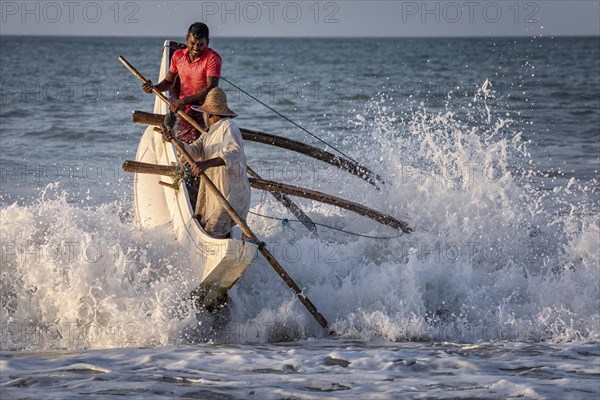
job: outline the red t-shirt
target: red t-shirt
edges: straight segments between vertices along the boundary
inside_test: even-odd
[[[181,91],[180,92],[180,98],[187,97],[196,94],[208,86],[207,81],[208,77],[221,77],[221,67],[222,61],[220,55],[208,47],[200,57],[191,62],[188,57],[189,49],[176,50],[172,57],[170,67],[170,72],[175,73],[179,75]]]

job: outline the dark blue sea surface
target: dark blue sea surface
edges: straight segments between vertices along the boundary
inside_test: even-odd
[[[188,398],[598,398],[600,319],[600,200],[598,176],[600,149],[600,38],[276,39],[212,38],[211,46],[223,56],[223,87],[241,126],[296,139],[333,152],[338,150],[373,170],[383,178],[378,190],[360,179],[304,155],[253,143],[244,144],[248,163],[265,178],[333,194],[404,220],[414,231],[408,235],[343,209],[294,197],[294,201],[318,224],[318,235],[312,235],[268,193],[253,190],[248,224],[321,312],[337,335],[328,337],[262,257],[257,258],[230,291],[229,321],[223,329],[214,329],[209,316],[192,313],[186,299],[200,278],[191,273],[188,250],[177,243],[169,226],[143,230],[133,214],[133,176],[121,171],[123,161],[134,158],[144,126],[131,123],[132,110],[152,111],[154,100],[116,58],[121,55],[155,83],[165,38],[0,37],[0,397],[72,398],[77,397]],[[311,132],[301,130],[252,98],[256,98]]]
[[[367,111],[368,105],[386,98],[386,110],[377,117],[408,116],[420,110],[432,113],[449,111],[459,116],[474,112],[469,106],[476,91],[489,79],[495,97],[487,101],[493,116],[511,119],[513,133],[521,132],[536,165],[543,175],[590,180],[597,178],[599,158],[600,94],[599,38],[538,38],[418,39],[391,38],[355,39],[255,39],[212,38],[211,46],[223,56],[223,77],[368,166],[369,160],[361,158],[363,139],[373,127],[356,125],[356,116]],[[122,54],[147,77],[156,80],[163,38],[3,37],[1,41],[1,69],[2,105],[0,113],[3,175],[2,200],[6,205],[16,200],[26,203],[33,189],[55,180],[64,180],[80,163],[83,171],[75,171],[70,183],[78,184],[76,174],[88,181],[96,179],[93,190],[96,201],[126,195],[128,188],[119,186],[121,160],[132,157],[142,127],[130,124],[130,112],[135,109],[151,111],[153,98],[140,90],[138,81],[116,60]],[[323,147],[321,143],[227,83],[221,82],[239,116],[240,125],[297,139]],[[287,154],[250,145],[249,156],[287,158]],[[399,119],[391,127],[399,136],[406,128]]]

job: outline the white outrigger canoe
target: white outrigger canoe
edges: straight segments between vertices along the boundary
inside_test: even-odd
[[[193,274],[199,278],[199,286],[195,292],[196,300],[201,305],[210,310],[219,305],[227,298],[227,292],[242,275],[256,257],[258,248],[256,244],[236,239],[217,239],[208,235],[194,216],[194,207],[190,202],[186,186],[182,181],[177,190],[159,183],[162,179],[171,179],[156,175],[136,173],[134,181],[134,192],[135,212],[143,228],[156,228],[169,224],[173,230],[179,245],[189,250]],[[159,129],[153,126],[148,126],[141,137],[136,154],[135,161],[169,166],[178,163],[176,152],[172,144],[163,141]],[[166,76],[169,69],[171,56],[174,51],[171,41],[165,41],[158,82]],[[165,115],[169,111],[165,103],[156,96],[153,113]]]
[[[148,125],[140,141],[135,162],[126,161],[122,167],[127,171],[136,173],[134,188],[136,214],[142,226],[148,228],[171,226],[180,246],[190,250],[193,273],[199,277],[199,285],[190,295],[196,307],[214,311],[226,302],[228,291],[242,275],[260,251],[276,272],[292,290],[322,327],[327,328],[327,321],[264,245],[258,246],[259,240],[243,219],[239,217],[210,181],[206,182],[214,193],[250,240],[246,241],[235,239],[216,239],[206,234],[196,218],[185,185],[161,181],[160,174],[176,180],[177,172],[173,164],[178,164],[174,145],[191,162],[189,157],[175,140],[173,144],[163,142],[158,125],[162,125],[169,100],[164,94],[154,90],[156,97],[153,114],[134,111],[132,121]],[[251,187],[269,191],[283,205],[313,234],[317,233],[315,224],[287,195],[303,197],[344,208],[407,233],[413,231],[405,222],[356,203],[310,189],[264,180],[248,166]],[[378,188],[377,182],[384,183],[379,176],[357,162],[293,140],[257,131],[241,128],[243,139],[275,146],[298,152],[328,163],[357,176]],[[165,41],[159,76],[159,82],[166,76],[174,49],[181,48],[178,42]],[[147,80],[120,55],[119,59],[142,83]],[[180,112],[183,118],[188,117]],[[236,86],[223,78],[229,84]]]

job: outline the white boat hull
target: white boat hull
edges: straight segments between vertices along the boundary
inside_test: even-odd
[[[241,276],[256,257],[258,248],[255,244],[235,239],[216,239],[206,234],[197,219],[193,217],[193,208],[189,200],[186,185],[182,182],[177,190],[158,184],[162,180],[172,184],[171,178],[147,174],[136,174],[134,182],[134,197],[136,214],[142,226],[146,228],[156,228],[169,224],[173,230],[179,245],[189,250],[193,274],[198,278],[199,283],[198,287],[202,305],[210,309],[226,298],[226,293]],[[171,165],[178,162],[173,145],[162,141],[161,135],[157,128],[148,125],[138,145],[136,161],[164,165]],[[163,79],[169,69],[170,53],[168,40],[165,44],[160,70],[159,81]],[[165,103],[156,97],[153,113],[166,114],[168,110]]]

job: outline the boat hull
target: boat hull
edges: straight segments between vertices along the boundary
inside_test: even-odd
[[[236,239],[217,239],[210,236],[204,231],[197,219],[193,217],[193,208],[190,203],[186,187],[182,182],[177,190],[160,184],[160,180],[173,183],[172,179],[158,175],[136,174],[134,184],[134,197],[136,214],[141,225],[145,228],[152,229],[168,225],[167,229],[172,229],[179,245],[189,250],[191,266],[194,276],[198,278],[197,301],[206,308],[212,309],[225,301],[227,292],[242,275],[256,257],[258,248],[256,244]],[[171,165],[178,162],[174,147],[169,143],[163,142],[158,127],[147,126],[140,140],[135,161],[164,165]],[[160,82],[168,71],[171,49],[167,40],[164,48],[159,77]],[[163,114],[168,112],[166,104],[156,97],[153,112]]]

